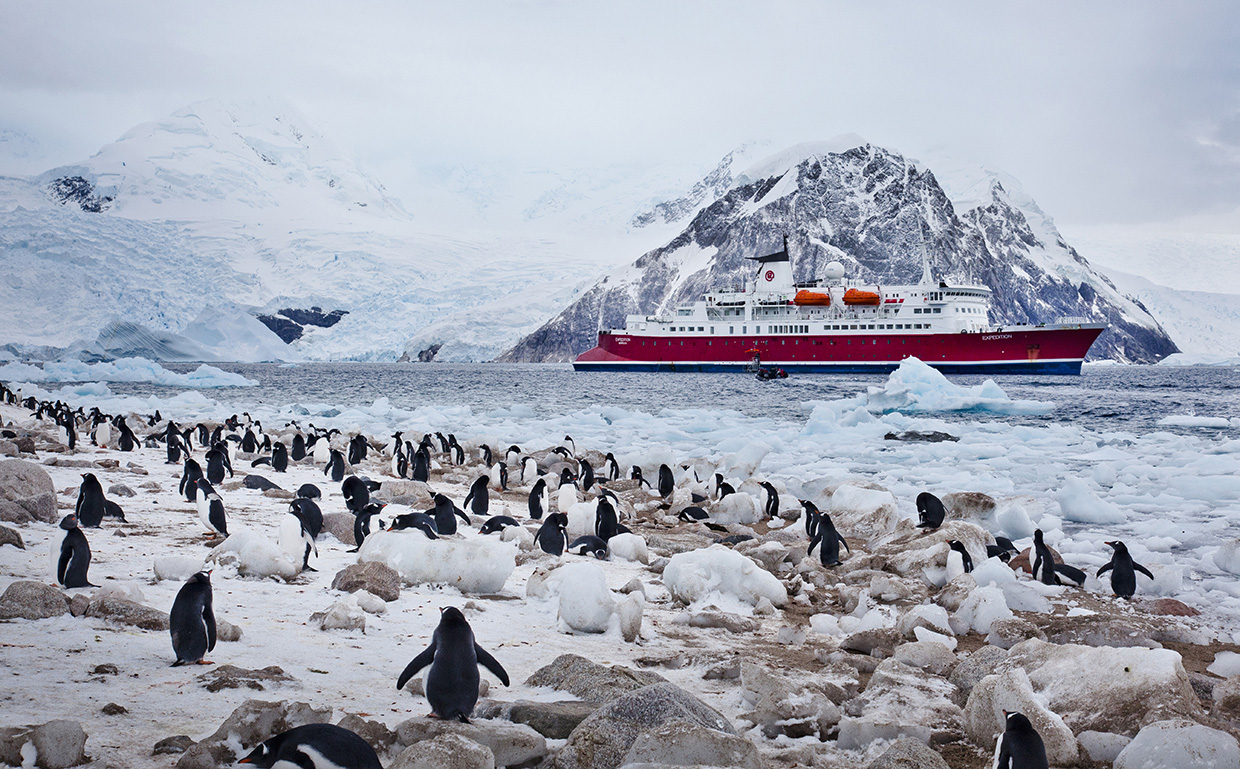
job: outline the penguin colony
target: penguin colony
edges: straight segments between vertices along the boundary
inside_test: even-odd
[[[27,399],[22,401],[0,383],[0,400],[28,408],[39,419],[53,421],[64,446],[74,452],[84,439],[101,448],[130,452],[141,446],[164,449],[167,464],[179,468],[178,491],[196,510],[206,538],[228,537],[227,502],[215,487],[234,476],[234,460],[249,454],[251,469],[262,467],[284,474],[292,464],[313,463],[341,492],[345,510],[354,516],[355,553],[375,531],[415,530],[429,540],[458,536],[463,528],[479,536],[502,535],[510,529],[528,529],[538,549],[549,555],[609,559],[609,540],[632,531],[623,521],[631,507],[611,486],[623,486],[626,501],[641,493],[683,522],[713,536],[728,529],[712,521],[711,509],[751,479],[727,478],[694,465],[622,468],[613,453],[604,454],[597,470],[568,435],[562,445],[531,454],[516,444],[496,452],[483,443],[472,457],[454,435],[394,433],[387,441],[291,423],[272,434],[246,415],[217,424],[179,425],[156,414],[145,421],[147,436],[139,438],[128,423],[135,418]],[[443,606],[430,645],[410,661],[394,679],[398,690],[425,667],[425,693],[433,716],[468,722],[477,703],[480,665],[507,686],[510,678],[500,661],[480,645],[462,611]],[[271,736],[240,761],[260,766],[379,767],[373,750],[352,732],[327,724],[313,724]],[[124,511],[106,495],[93,473],[83,473],[75,511],[59,522],[64,534],[53,554],[56,581],[67,588],[95,587],[89,580],[91,552],[84,529],[100,530],[106,517],[125,522]],[[210,570],[193,574],[178,592],[169,614],[173,665],[206,664],[217,643]],[[431,483],[446,468],[477,468],[478,473],[459,506],[446,493],[435,493],[430,508],[402,515],[384,516],[383,481],[353,473],[369,460],[385,476]],[[276,528],[279,545],[303,570],[313,572],[323,525],[322,492],[315,484],[303,484],[286,507]],[[815,555],[823,569],[834,569],[854,556],[829,515],[810,500],[798,500],[810,557]],[[1025,715],[1005,712],[1005,728],[997,746],[997,766],[1047,767],[1042,740]],[[1084,585],[1086,573],[1064,563],[1046,544],[1039,529],[1027,550],[1032,578],[1049,585]],[[1134,562],[1123,542],[1111,540],[1111,561],[1096,571],[1099,578],[1109,572],[1113,595],[1129,600],[1138,590],[1137,572],[1154,579],[1149,570]],[[927,491],[916,496],[917,526],[932,538],[950,515],[940,498]],[[596,505],[594,533],[568,541],[568,508],[584,499]],[[974,571],[974,557],[960,541],[944,539],[948,578]],[[769,481],[754,479],[764,520],[773,521],[782,514],[780,492]],[[1004,537],[986,545],[985,557],[1009,562],[1022,549]],[[689,504],[674,501],[677,489],[688,489]],[[510,501],[496,514],[492,499]],[[512,514],[524,505],[527,521]],[[654,486],[645,478],[648,470],[658,479]]]

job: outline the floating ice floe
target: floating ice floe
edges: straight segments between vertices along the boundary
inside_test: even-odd
[[[381,531],[367,537],[358,553],[359,562],[378,561],[397,571],[406,582],[417,584],[441,584],[457,588],[463,593],[486,594],[497,593],[502,590],[507,579],[515,568],[516,544],[482,536],[462,539],[441,538],[431,541],[420,531],[411,529],[399,531]]]
[[[1011,399],[993,380],[988,379],[979,385],[968,387],[952,384],[942,373],[914,357],[903,359],[883,387],[869,387],[863,403],[871,413],[906,412],[939,412],[984,411],[1003,414],[1044,414],[1053,410],[1054,404],[1049,402]]]
[[[191,372],[183,374],[168,370],[156,362],[141,358],[122,358],[115,361],[90,364],[78,361],[60,361],[44,363],[42,368],[28,364],[10,363],[0,367],[0,380],[7,381],[36,383],[59,382],[112,382],[147,383],[159,385],[198,388],[247,387],[258,386],[258,381],[205,364]]]

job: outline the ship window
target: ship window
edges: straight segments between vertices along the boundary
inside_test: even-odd
[[[755,326],[755,333],[760,334],[761,332],[761,327],[759,326]]]
[[[933,311],[934,314],[941,314],[941,308],[934,308]]]
[[[859,327],[856,325],[851,325],[850,328],[851,330],[855,330]]]
[[[734,332],[734,326],[729,326],[728,328],[728,332],[729,334],[733,334]]]
[[[698,327],[698,331],[701,332],[705,330],[704,327]]]
[[[715,333],[715,327],[711,326],[713,327],[710,327],[710,333],[713,334]]]
[[[743,334],[747,333],[747,326],[742,326],[742,332]]]
[[[920,314],[922,313],[922,309],[920,308],[916,308],[913,310],[914,314]]]

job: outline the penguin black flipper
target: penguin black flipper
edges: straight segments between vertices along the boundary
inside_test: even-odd
[[[397,690],[403,689],[406,683],[419,671],[433,662],[436,648],[436,641],[432,640],[430,646],[415,657],[405,668],[398,679],[397,684]]]
[[[500,663],[491,655],[475,643],[474,647],[478,664],[483,666],[500,680],[505,686],[509,686],[510,683],[508,675]]]
[[[207,635],[207,652],[213,651],[217,638],[216,623],[211,604],[210,596],[204,604],[203,613],[203,619],[206,627]]]
[[[251,467],[257,467],[261,465],[269,465],[273,462],[271,457],[261,457],[252,461]]]
[[[1107,571],[1112,569],[1114,565],[1113,559],[1106,564],[1097,571],[1096,576],[1100,578]],[[1134,562],[1134,568],[1136,565]]]
[[[453,505],[453,511],[456,516],[460,518],[468,526],[473,526],[471,519],[459,508]]]
[[[61,547],[61,552],[57,569],[57,582],[63,586],[65,582],[66,571],[72,556],[72,545],[66,540]]]
[[[720,532],[727,532],[728,530],[725,526],[711,522],[704,522],[704,525],[709,529],[713,531]]]
[[[807,551],[807,555],[812,555],[813,549],[821,542],[822,536],[820,532],[816,531],[811,537],[809,546]]]
[[[851,554],[851,550],[848,545],[844,537],[837,532],[836,536],[838,537],[840,544],[844,545],[845,549]]]
[[[1134,562],[1133,561],[1133,566],[1134,570],[1139,571],[1147,576],[1151,579],[1155,579],[1154,575],[1146,568],[1143,566]]]
[[[1053,568],[1058,573],[1063,575],[1079,585],[1083,585],[1086,579],[1086,574],[1082,571],[1066,564],[1055,564]]]

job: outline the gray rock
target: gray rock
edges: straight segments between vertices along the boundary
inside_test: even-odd
[[[169,617],[166,613],[129,600],[113,596],[90,598],[84,613],[88,617],[95,617],[154,631],[167,631],[169,627]]]
[[[29,523],[35,520],[25,508],[12,501],[0,499],[0,522],[23,524]]]
[[[276,685],[289,682],[295,682],[295,679],[287,675],[280,667],[275,665],[256,670],[245,669],[232,665],[226,664],[215,668],[197,677],[207,690],[214,693],[226,689],[248,688],[260,691],[265,689],[263,682]]]
[[[1027,620],[1017,617],[995,619],[991,624],[986,640],[988,644],[1004,649],[1009,649],[1014,645],[1030,638],[1038,638],[1046,641],[1046,635],[1038,628]]]
[[[644,763],[684,766],[698,765],[747,769],[763,769],[763,762],[756,745],[745,738],[690,723],[675,721],[653,728],[638,735],[620,765]]]
[[[664,682],[651,685],[629,693],[604,706],[582,722],[571,734],[555,760],[556,769],[616,769],[641,733],[671,721],[681,721],[732,734],[736,733],[734,727],[724,716],[673,684]]]
[[[528,726],[507,721],[474,719],[469,724],[426,717],[417,717],[403,722],[396,727],[398,742],[403,745],[411,745],[443,735],[454,734],[491,749],[496,766],[514,766],[541,759],[549,753],[544,737]]]
[[[865,769],[951,769],[946,761],[937,753],[925,744],[916,740],[905,738],[896,740],[884,753],[867,765]]]
[[[137,493],[131,488],[124,484],[112,484],[108,490],[108,496],[123,497],[128,498],[137,496]]]
[[[351,513],[342,513],[337,512],[323,514],[323,529],[329,533],[342,543],[351,547],[357,545],[353,530],[355,518]]]
[[[893,655],[893,659],[905,664],[939,676],[947,676],[954,670],[958,663],[956,656],[943,644],[935,642],[918,642],[904,643],[896,648]]]
[[[407,748],[398,756],[389,769],[495,769],[496,761],[493,752],[488,748],[457,734],[442,734],[430,739],[419,742]]]
[[[16,443],[8,440],[0,440],[0,456],[12,457],[16,457],[19,455],[20,451]]]
[[[724,629],[734,633],[746,633],[756,631],[760,626],[758,622],[752,619],[736,614],[720,611],[709,610],[691,613],[688,623],[691,627]]]
[[[216,617],[217,633],[217,641],[224,642],[236,642],[241,639],[243,632],[241,628],[227,621]]]
[[[184,753],[195,744],[194,740],[186,735],[177,735],[160,740],[154,747],[151,755],[179,754]]]
[[[128,713],[130,711],[123,706],[116,703],[107,703],[101,710],[102,713],[106,715],[120,715]]]
[[[925,743],[960,728],[963,712],[949,699],[956,689],[946,680],[891,659],[879,663],[863,694],[845,703],[846,716],[840,722],[838,745],[844,749],[855,749],[863,747],[876,739],[912,738]]]
[[[881,657],[890,657],[898,643],[902,640],[899,631],[893,628],[877,628],[853,633],[842,640],[839,648],[850,651]]]
[[[49,473],[38,465],[24,460],[14,459],[0,462],[0,498],[18,504],[37,520],[49,523],[56,521],[57,508],[54,485]]]
[[[578,701],[537,702],[521,700],[513,702],[502,702],[490,700],[479,701],[475,709],[475,717],[489,719],[499,718],[529,726],[548,739],[566,739],[574,728],[598,708],[597,704]]]
[[[42,619],[64,615],[69,612],[69,601],[65,594],[56,588],[34,581],[19,581],[11,584],[0,597],[0,619]]]
[[[269,498],[283,500],[290,500],[295,498],[294,492],[278,488],[270,488],[262,491],[262,496]]]
[[[667,681],[663,677],[651,672],[635,670],[621,666],[602,666],[578,655],[566,654],[558,657],[547,665],[535,671],[524,683],[530,686],[544,686],[568,692],[586,702],[605,703],[625,694],[653,684]]]
[[[226,743],[218,741],[204,741],[188,746],[176,764],[176,769],[219,769],[223,767],[230,766],[239,758]]]
[[[7,545],[11,545],[19,549],[25,550],[25,545],[19,532],[11,528],[4,526],[0,526],[0,546]]]
[[[1113,763],[1123,749],[1131,742],[1132,738],[1124,735],[1087,730],[1077,735],[1080,751],[1092,761],[1109,764]]]
[[[379,721],[366,720],[356,714],[348,714],[341,719],[337,725],[355,733],[364,739],[377,753],[382,754],[388,751],[396,743],[397,737],[395,732]]]
[[[949,682],[956,686],[966,699],[972,688],[985,677],[994,673],[1007,658],[1007,652],[1001,648],[987,645],[980,648],[961,660],[949,677]]]
[[[760,665],[745,660],[740,663],[741,692],[743,701],[753,709],[743,714],[743,718],[759,726],[766,737],[774,738],[782,734],[797,738],[811,735],[825,738],[830,728],[840,721],[841,711],[830,695],[835,694],[840,700],[845,692],[837,685],[825,686],[816,678],[807,680],[804,676],[794,680],[782,674],[773,672]]]
[[[298,726],[314,723],[330,723],[332,708],[316,709],[303,702],[248,700],[233,711],[218,730],[194,748],[207,744],[220,743],[233,738],[248,750],[270,737]],[[236,760],[234,755],[229,761]],[[178,761],[178,767],[184,769]]]
[[[382,563],[373,561],[350,565],[336,574],[331,585],[332,589],[350,592],[364,590],[388,602],[396,601],[400,597],[401,582],[399,573]]]
[[[1225,732],[1186,720],[1164,720],[1151,723],[1143,727],[1126,747],[1122,749],[1112,764],[1115,769],[1160,769],[1164,767],[1227,767],[1231,769],[1240,765],[1240,746],[1235,737]]]
[[[42,769],[64,769],[84,763],[87,759],[85,752],[86,734],[78,722],[69,720],[54,720],[36,727],[31,732],[30,738],[37,750],[36,765]]]
[[[944,495],[941,500],[950,518],[979,521],[988,517],[995,511],[997,505],[994,498],[981,492],[952,492]]]
[[[365,615],[361,610],[342,601],[337,601],[325,611],[313,613],[309,619],[309,623],[316,626],[325,631],[332,630],[361,630],[364,634],[366,624]]]
[[[21,747],[29,740],[30,728],[0,727],[0,763],[12,766],[20,766],[24,763],[21,754]]]

